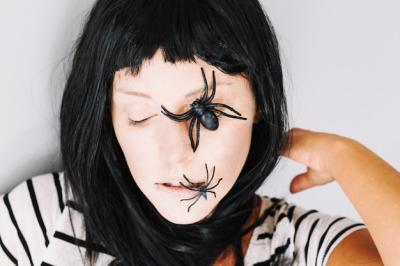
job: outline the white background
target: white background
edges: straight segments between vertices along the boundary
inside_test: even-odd
[[[273,24],[280,43],[289,107],[291,126],[340,134],[357,140],[372,150],[399,170],[400,166],[399,152],[400,144],[400,108],[398,103],[400,96],[400,17],[398,13],[400,2],[394,1],[338,0],[334,1],[308,0],[299,1],[269,0],[261,1]],[[0,1],[0,8],[0,193],[4,193],[22,181],[39,174],[60,170],[58,135],[58,115],[62,92],[70,60],[69,52],[82,26],[84,17],[94,1],[70,0],[38,0],[26,1]],[[274,196],[285,197],[290,201],[309,209],[314,208],[330,214],[340,214],[360,220],[360,217],[338,184],[334,182],[324,186],[315,187],[298,194],[290,194],[288,187],[291,178],[298,173],[305,171],[306,167],[284,158],[258,193]]]

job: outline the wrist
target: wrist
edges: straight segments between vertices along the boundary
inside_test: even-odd
[[[336,179],[340,178],[348,173],[350,168],[354,168],[358,163],[362,161],[363,156],[366,156],[367,150],[362,144],[355,140],[350,138],[345,137],[341,137],[333,143],[333,151],[332,153],[333,157],[331,167],[329,170]]]

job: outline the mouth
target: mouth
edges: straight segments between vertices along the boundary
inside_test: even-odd
[[[192,197],[196,192],[197,188],[202,187],[200,186],[205,185],[205,182],[191,182],[194,184],[190,184],[189,182],[182,181],[182,183],[186,186],[180,185],[180,181],[177,181],[173,182],[163,182],[155,183],[158,188],[162,191],[170,195],[174,195],[180,197]]]
[[[179,184],[165,183],[156,183],[158,184],[168,188],[172,188],[171,189],[175,188],[180,189],[178,188],[184,189],[185,187]],[[190,184],[185,184],[186,187],[195,188],[197,188],[205,184],[205,182],[200,182],[196,183]]]
[[[182,182],[186,187],[183,186],[178,183],[180,182],[173,183],[165,182],[163,183],[155,183],[159,190],[163,192],[163,193],[167,193],[168,195],[175,196],[181,198],[186,198],[193,197],[194,193],[195,194],[199,192],[196,192],[197,188],[205,184],[205,182],[193,182],[193,186],[187,182]]]

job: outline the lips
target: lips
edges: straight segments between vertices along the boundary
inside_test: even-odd
[[[166,187],[175,188],[184,188],[184,186],[180,185],[181,184],[177,185],[169,183],[159,183],[162,185]],[[199,187],[205,183],[206,182],[200,182],[196,183],[192,183],[195,185],[188,184],[184,184],[188,187],[196,188]]]
[[[168,182],[165,182],[161,183],[156,183],[158,189],[164,193],[166,193],[169,195],[180,198],[186,198],[193,197],[194,194],[198,192],[196,192],[195,188],[204,184],[206,183],[204,182],[192,182],[196,185],[189,186],[190,185],[188,182],[182,182],[183,184],[188,185],[187,187],[182,186],[177,182],[172,183]],[[194,188],[193,189],[189,189],[192,188]]]

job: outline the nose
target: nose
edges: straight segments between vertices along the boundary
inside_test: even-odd
[[[183,165],[187,162],[191,160],[195,155],[192,150],[189,137],[189,127],[191,119],[181,122],[175,121],[163,115],[162,123],[159,134],[162,134],[160,144],[160,150],[165,161],[173,165],[179,164]]]

